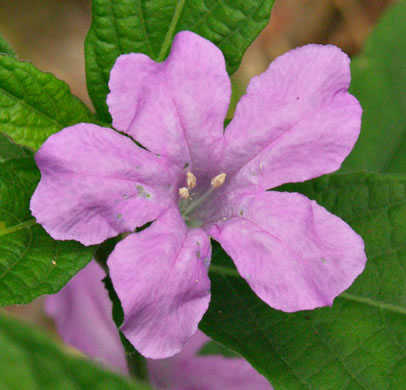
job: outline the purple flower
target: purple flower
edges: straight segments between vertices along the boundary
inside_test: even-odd
[[[233,119],[224,131],[223,126],[231,91],[222,52],[210,42],[190,32],[182,32],[176,35],[168,60],[159,64],[142,54],[121,55],[112,69],[109,85],[111,91],[107,100],[115,128],[128,136],[110,129],[84,123],[66,128],[48,139],[35,156],[42,178],[31,200],[32,213],[53,238],[62,240],[75,239],[86,245],[97,244],[120,233],[133,232],[148,222],[154,221],[150,227],[128,236],[118,243],[108,260],[111,278],[126,315],[121,331],[145,357],[162,358],[178,353],[195,331],[210,301],[210,284],[207,271],[211,256],[210,236],[218,241],[233,260],[238,270],[258,296],[272,307],[288,312],[331,305],[334,298],[349,286],[362,271],[366,261],[362,239],[344,222],[301,194],[265,191],[288,182],[304,181],[337,170],[352,148],[359,134],[361,111],[358,101],[348,93],[350,74],[348,57],[334,46],[310,45],[293,50],[274,61],[265,73],[253,79],[238,105]]]
[[[123,347],[116,327],[112,319],[112,305],[102,282],[105,276],[104,271],[95,261],[91,261],[88,265],[72,278],[66,286],[56,294],[47,297],[45,303],[45,312],[55,320],[56,327],[64,342],[78,349],[85,354],[99,361],[104,365],[124,374],[128,373],[127,364]]]
[[[56,322],[58,331],[65,342],[78,349],[87,355],[124,374],[128,374],[124,351],[115,325],[111,317],[112,306],[107,293],[101,281],[105,275],[102,269],[96,262],[92,261],[86,268],[82,270],[57,294],[47,297],[45,307],[46,311]],[[164,390],[222,390],[226,389],[243,390],[249,389],[256,390],[272,390],[271,386],[265,378],[259,374],[242,358],[225,358],[221,356],[197,356],[198,352],[209,339],[199,330],[186,344],[184,349],[176,356],[161,360],[148,360],[148,368],[150,379],[157,389]]]
[[[204,345],[210,340],[205,334],[198,330],[188,341],[180,353],[170,358],[154,360],[148,359],[148,369],[151,381],[158,389],[167,390],[245,390],[271,390],[273,389],[269,382],[261,375],[252,368],[248,362],[241,358],[227,358],[220,355],[211,355],[199,356],[198,353]]]

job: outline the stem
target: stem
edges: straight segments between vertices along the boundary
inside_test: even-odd
[[[140,354],[134,350],[130,351],[126,351],[126,358],[129,370],[131,376],[137,380],[144,382],[148,382],[149,380],[148,374],[147,363],[146,359]]]

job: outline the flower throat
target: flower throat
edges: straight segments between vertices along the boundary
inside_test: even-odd
[[[207,191],[202,194],[198,196],[191,191],[196,187],[197,183],[197,179],[193,173],[189,171],[186,175],[186,187],[179,188],[178,192],[180,197],[180,201],[179,205],[181,214],[185,221],[188,226],[192,227],[196,227],[200,226],[200,222],[191,218],[191,213],[199,207],[202,203],[208,199],[213,192],[224,184],[227,175],[223,172],[212,178],[210,182],[210,187]]]

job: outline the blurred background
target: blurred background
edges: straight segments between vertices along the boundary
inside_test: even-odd
[[[233,76],[233,80],[239,89],[244,90],[251,77],[264,71],[274,58],[295,47],[310,43],[331,43],[340,47],[351,56],[360,52],[366,39],[384,10],[398,0],[277,0],[273,9],[269,24],[245,54],[240,68]],[[83,46],[85,36],[90,25],[91,9],[91,0],[0,0],[0,34],[12,45],[20,59],[30,61],[41,70],[51,72],[68,83],[73,93],[90,106],[91,104],[86,89]],[[5,309],[21,318],[52,330],[53,326],[43,313],[42,308],[43,298],[28,305],[14,306]]]
[[[331,43],[340,47],[351,56],[358,53],[362,47],[363,43],[376,22],[385,9],[398,0],[276,0],[269,24],[246,53],[240,69],[233,78],[243,89],[251,77],[265,70],[271,61],[276,57],[295,47],[310,43]],[[91,10],[91,0],[0,0],[0,32],[15,49],[20,59],[29,60],[43,71],[51,72],[71,85],[72,92],[90,105],[85,82],[83,42],[90,24]]]

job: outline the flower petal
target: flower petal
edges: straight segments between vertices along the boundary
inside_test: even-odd
[[[177,367],[176,376],[174,376],[174,384],[166,389],[175,390],[203,389],[218,390],[230,389],[237,390],[272,390],[272,387],[266,379],[253,369],[248,362],[241,358],[224,358],[220,356],[214,356],[212,357],[204,357],[192,359],[184,364],[183,367]]]
[[[248,362],[241,358],[225,358],[221,356],[196,356],[203,345],[210,339],[198,330],[186,344],[183,350],[172,358],[148,361],[149,374],[153,384],[160,390],[184,390],[195,389],[222,390],[226,389],[245,390],[272,390],[272,387],[267,380],[253,369]]]
[[[176,170],[171,168],[168,162],[140,148],[128,137],[121,135],[110,129],[83,123],[65,129],[49,138],[40,149],[35,156],[42,178],[31,200],[31,211],[38,221],[54,239],[64,240],[73,239],[87,245],[99,243],[122,232],[132,231],[137,227],[157,218],[175,199],[176,183]]]
[[[210,283],[208,278],[207,269],[211,254],[210,240],[202,229],[187,229],[177,209],[173,208],[163,215],[148,228],[138,233],[130,235],[118,244],[108,259],[110,274],[114,287],[120,299],[125,315],[122,331],[133,345],[146,357],[157,359],[171,356],[180,351],[187,340],[196,332],[198,324],[208,307],[210,299]]]
[[[187,165],[196,175],[208,164],[214,166],[217,154],[221,151],[223,139],[223,125],[229,102],[231,91],[230,82],[226,71],[224,58],[220,50],[209,41],[191,32],[186,31],[177,34],[174,40],[171,53],[164,63],[156,63],[147,56],[140,54],[123,55],[118,58],[111,72],[109,86],[111,91],[107,99],[114,127],[129,134],[147,148],[155,153],[169,157],[183,167]]]
[[[334,46],[308,45],[291,51],[275,60],[265,73],[252,79],[245,94],[238,104],[234,118],[227,128],[225,133],[226,143],[223,170],[229,174],[235,173],[232,187],[237,188],[253,185],[260,189],[270,189],[285,183],[303,181],[337,170],[356,142],[360,130],[361,108],[357,100],[347,92],[350,81],[349,57]]]
[[[45,309],[47,314],[55,320],[58,332],[64,341],[89,356],[100,360],[108,367],[112,367],[124,374],[128,373],[127,365],[124,352],[117,329],[112,319],[112,306],[102,281],[105,276],[104,272],[96,262],[92,261],[87,267],[82,270],[59,292],[46,298]]]
[[[236,195],[230,201],[230,210],[222,217],[227,219],[214,224],[209,231],[210,235],[219,242],[233,260],[238,270],[258,296],[272,307],[287,312],[310,309],[331,304],[336,296],[349,287],[364,268],[366,260],[363,241],[345,222],[301,194],[293,193],[264,192],[254,194]]]
[[[149,377],[153,385],[160,390],[165,389],[170,389],[174,386],[180,386],[179,381],[179,370],[189,361],[195,357],[202,347],[210,338],[198,329],[186,343],[180,352],[170,358],[160,359],[147,359],[148,367]],[[204,376],[204,373],[200,374]]]

